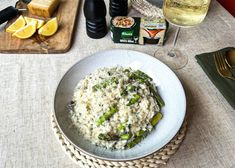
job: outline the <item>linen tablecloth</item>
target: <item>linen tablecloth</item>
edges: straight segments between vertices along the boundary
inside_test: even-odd
[[[148,45],[114,44],[108,33],[104,38],[97,40],[88,38],[85,32],[85,19],[82,10],[83,1],[80,8],[77,20],[77,25],[74,38],[74,44],[68,53],[60,54],[43,55],[39,54],[0,54],[0,167],[7,168],[45,167],[56,168],[68,167],[73,168],[77,167],[65,154],[54,136],[51,127],[51,113],[53,110],[53,99],[55,90],[59,81],[68,68],[81,59],[93,53],[104,50],[115,48],[120,48],[136,50],[153,55],[157,48],[155,45]],[[213,167],[224,168],[235,168],[235,112],[205,74],[194,58],[195,55],[205,52],[214,51],[224,47],[235,46],[235,20],[217,1],[213,0],[212,1],[208,15],[201,25],[187,29],[182,29],[177,45],[183,53],[187,54],[189,61],[186,67],[176,72],[182,83],[186,92],[187,100],[188,132],[185,140],[177,153],[173,156],[165,167],[170,168],[209,168]],[[175,27],[170,27],[168,34],[168,38],[164,47],[172,44]],[[15,4],[16,0],[0,0],[0,9]],[[0,31],[3,31],[3,26],[0,26]],[[131,14],[136,14],[132,9]],[[0,45],[5,42],[1,41]],[[111,19],[107,16],[107,20]]]

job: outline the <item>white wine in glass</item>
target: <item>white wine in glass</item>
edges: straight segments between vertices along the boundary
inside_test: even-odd
[[[166,19],[169,23],[174,25],[178,27],[174,38],[173,47],[170,49],[166,49],[169,51],[168,52],[164,51],[165,49],[158,49],[155,53],[155,57],[160,57],[162,61],[169,65],[171,68],[176,70],[182,68],[187,64],[188,60],[187,56],[183,55],[182,54],[179,50],[175,49],[175,47],[181,26],[182,27],[186,28],[191,27],[200,24],[204,19],[207,13],[209,7],[210,1],[211,0],[164,0],[163,9],[163,13]]]
[[[188,27],[197,25],[203,21],[207,13],[209,7],[210,1],[211,0],[165,0],[164,3],[163,10],[165,18],[171,23],[178,26]]]

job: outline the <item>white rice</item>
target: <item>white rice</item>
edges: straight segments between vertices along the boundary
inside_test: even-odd
[[[107,148],[118,149],[125,149],[126,144],[131,140],[117,140],[109,141],[101,140],[97,137],[101,134],[106,134],[111,132],[113,134],[120,134],[120,130],[117,129],[120,124],[124,123],[129,126],[125,128],[125,132],[135,133],[141,130],[147,131],[151,131],[153,127],[150,122],[152,118],[160,109],[156,101],[151,94],[149,87],[145,83],[141,83],[137,81],[130,81],[127,73],[136,72],[130,68],[116,67],[110,68],[104,68],[96,70],[95,72],[87,76],[79,82],[74,92],[73,102],[76,103],[71,111],[71,118],[74,125],[85,138],[93,143],[93,144]],[[119,110],[108,120],[104,121],[101,125],[97,126],[96,121],[107,111],[114,106]],[[120,94],[129,84],[139,88],[134,91],[130,92],[124,96]],[[94,89],[94,86],[99,85],[106,80],[109,81],[113,78],[117,79],[117,81],[110,83],[104,88],[98,89]],[[135,103],[131,105],[127,105],[130,100],[134,94],[140,95],[140,99]]]

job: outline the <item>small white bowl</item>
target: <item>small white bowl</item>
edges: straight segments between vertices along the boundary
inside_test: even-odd
[[[166,65],[153,57],[143,53],[129,50],[124,50],[114,49],[116,50],[103,51],[90,56],[83,59],[69,69],[60,82],[56,91],[54,102],[54,112],[57,124],[67,139],[82,152],[94,157],[105,160],[118,161],[122,161],[133,160],[141,158],[151,154],[162,148],[165,145],[174,137],[179,130],[184,120],[186,109],[186,100],[183,88],[178,78]],[[80,136],[73,130],[70,128],[71,122],[68,115],[68,111],[66,109],[67,104],[70,102],[73,96],[74,89],[79,81],[89,74],[100,68],[117,66],[130,67],[134,69],[139,69],[149,75],[155,83],[161,96],[165,102],[164,108],[162,108],[163,118],[149,135],[142,141],[133,148],[126,150],[110,150],[100,147],[94,145]]]

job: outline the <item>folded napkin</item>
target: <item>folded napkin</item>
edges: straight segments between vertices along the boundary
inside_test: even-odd
[[[198,55],[195,56],[199,65],[200,65],[207,75],[217,88],[222,94],[231,106],[235,109],[235,81],[230,79],[224,78],[219,75],[217,71],[213,56],[215,52],[210,52],[212,53],[206,53]],[[224,53],[230,49],[232,49],[232,47],[228,47],[230,48],[226,48],[219,50],[220,52]],[[217,50],[216,52],[218,52]]]

